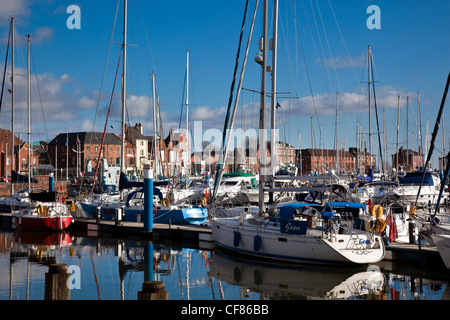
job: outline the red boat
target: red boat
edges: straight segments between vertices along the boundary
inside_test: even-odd
[[[15,222],[14,220],[15,224],[18,229],[35,230],[41,230],[43,231],[48,230],[52,230],[61,231],[65,229],[72,223],[73,219],[71,216],[46,217],[32,216],[26,216],[14,215]]]
[[[65,229],[73,222],[73,218],[65,204],[55,201],[56,199],[55,195],[52,191],[51,193],[46,193],[30,194],[31,201],[28,207],[19,211],[13,212],[14,223],[15,223],[17,229],[48,231],[52,230],[57,231],[61,231]]]

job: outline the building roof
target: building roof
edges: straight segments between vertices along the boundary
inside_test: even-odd
[[[54,139],[50,141],[48,145],[51,146],[57,145],[58,146],[66,146],[66,140],[68,141],[68,145],[77,145],[77,138],[81,144],[101,144],[103,136],[103,133],[97,132],[73,132],[71,133],[61,133],[57,135]],[[121,145],[121,139],[112,133],[105,133],[104,145]]]
[[[133,127],[131,127],[127,125],[125,125],[125,134],[126,140],[131,142],[134,146],[135,144],[137,139],[145,140],[149,140],[148,137],[144,136],[141,131],[142,130],[142,126],[141,124],[137,124]]]

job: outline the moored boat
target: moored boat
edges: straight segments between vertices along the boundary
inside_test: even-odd
[[[17,229],[46,231],[62,231],[69,227],[73,220],[68,208],[65,204],[56,201],[56,192],[47,192],[45,193],[30,193],[30,202],[29,206],[21,210],[12,212],[14,223]]]
[[[220,217],[218,213],[210,219],[211,228],[214,240],[221,247],[240,253],[267,259],[291,262],[346,265],[375,263],[383,259],[385,252],[384,243],[379,235],[351,228],[347,229],[338,223],[338,219],[334,217],[332,212],[326,211],[321,211],[321,206],[304,203],[290,203],[273,208],[275,215],[271,218],[258,218],[249,207],[243,207],[239,215],[232,217]],[[234,212],[239,212],[238,208],[234,208]],[[258,210],[257,206],[254,211]]]
[[[446,267],[446,268],[450,270],[450,235],[433,233],[431,236],[438,249],[440,255]]]

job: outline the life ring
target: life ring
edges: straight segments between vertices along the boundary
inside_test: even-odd
[[[157,207],[154,203],[153,205],[153,217],[155,217],[157,212]]]
[[[165,206],[169,206],[170,204],[170,200],[168,198],[164,198],[162,201],[162,205]]]
[[[203,207],[206,207],[207,205],[207,198],[205,197],[203,197],[201,201]]]
[[[371,207],[370,212],[371,216],[378,218],[381,218],[383,215],[383,208],[379,205],[373,205],[375,206]]]
[[[385,219],[381,218],[377,218],[375,226],[374,231],[378,232],[380,235],[383,232],[386,226],[386,222]]]
[[[37,207],[37,212],[40,217],[43,213],[43,208],[41,204],[40,203]]]

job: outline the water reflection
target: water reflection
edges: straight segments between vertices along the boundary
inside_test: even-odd
[[[48,275],[54,265],[65,265],[68,273],[67,287],[52,293],[54,298],[76,300],[128,300],[151,299],[190,300],[249,300],[272,299],[297,300],[335,300],[339,299],[384,300],[438,300],[450,298],[450,293],[447,284],[449,275],[447,271],[419,269],[415,270],[409,266],[407,272],[392,265],[380,264],[355,268],[339,268],[278,265],[240,259],[217,250],[203,250],[183,247],[170,244],[110,238],[101,238],[71,235],[64,233],[44,233],[16,231],[12,232],[0,232],[0,300],[47,300],[46,289]],[[69,293],[61,291],[69,288]]]
[[[275,264],[267,264],[257,261],[251,262],[227,255],[217,250],[211,260],[210,273],[221,281],[241,287],[247,292],[256,292],[266,299],[347,299],[361,297],[368,299],[381,299],[386,282],[386,278],[377,265],[361,268],[337,268],[333,269],[328,267],[304,267]]]

